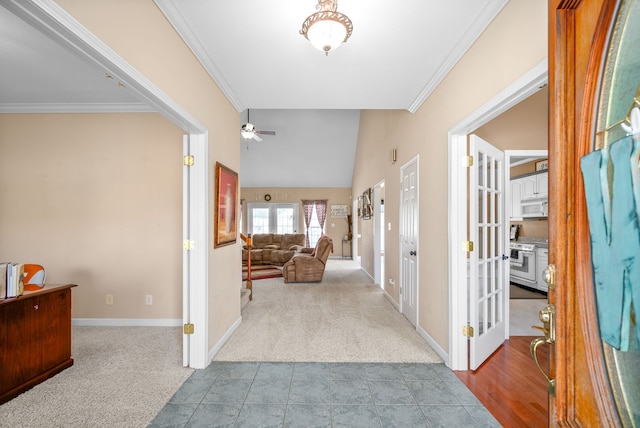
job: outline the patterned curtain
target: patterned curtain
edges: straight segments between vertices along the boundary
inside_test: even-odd
[[[306,233],[305,242],[305,246],[308,247],[310,246],[309,231],[309,227],[312,215],[314,204],[314,200],[302,200],[303,207],[303,211],[305,226]]]
[[[327,204],[327,200],[316,200],[315,203],[316,214],[321,228],[324,232],[324,226],[326,218]]]

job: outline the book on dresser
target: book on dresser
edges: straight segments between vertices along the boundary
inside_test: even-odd
[[[2,263],[0,266],[0,289],[0,297],[8,298],[15,297],[22,295],[24,291],[24,264],[20,263]]]

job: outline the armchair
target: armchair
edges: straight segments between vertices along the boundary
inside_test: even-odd
[[[331,238],[324,234],[318,241],[314,250],[311,254],[300,254],[296,255],[290,260],[283,265],[283,278],[285,283],[294,282],[318,282],[322,280],[327,260],[330,252],[333,252],[333,243]]]

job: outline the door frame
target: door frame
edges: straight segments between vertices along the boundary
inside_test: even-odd
[[[461,160],[467,156],[467,135],[535,93],[548,82],[548,60],[544,59],[512,84],[451,128],[448,133],[448,153],[449,165],[448,186],[449,236],[448,240],[449,316],[449,352],[447,366],[453,370],[468,370],[467,339],[462,333],[462,329],[467,323],[468,304],[466,254],[461,250],[462,244],[466,240],[467,224],[467,193],[466,166]]]
[[[189,367],[202,369],[208,365],[208,258],[209,238],[207,218],[209,214],[208,193],[208,130],[204,125],[127,62],[62,8],[52,1],[42,0],[8,0],[3,6],[58,43],[81,58],[107,71],[146,104],[149,108],[134,110],[158,113],[190,135],[192,151],[196,158],[206,160],[194,163],[195,168],[190,185],[191,198],[189,204],[190,219],[184,218],[183,222],[190,221],[191,235],[194,245],[190,255],[191,262],[185,265],[183,260],[183,269],[188,272],[189,282],[185,284],[186,273],[183,277],[183,295],[189,296],[190,318],[198,323],[198,327],[190,338]],[[175,143],[182,144],[182,140]]]

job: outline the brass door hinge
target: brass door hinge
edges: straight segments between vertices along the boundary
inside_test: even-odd
[[[183,162],[184,166],[188,166],[189,167],[194,165],[194,156],[192,155],[185,155],[183,159]]]
[[[465,325],[462,329],[462,333],[464,337],[474,337],[474,331],[473,327],[469,325]]]
[[[468,252],[468,253],[473,251],[474,249],[474,245],[473,241],[465,241],[463,244],[463,251]]]
[[[466,167],[469,167],[473,166],[474,160],[473,156],[467,156],[465,160],[465,163]]]
[[[188,251],[193,249],[193,241],[191,240],[184,240],[183,245],[183,249]]]
[[[194,324],[190,323],[186,324],[184,324],[184,334],[194,334]]]

